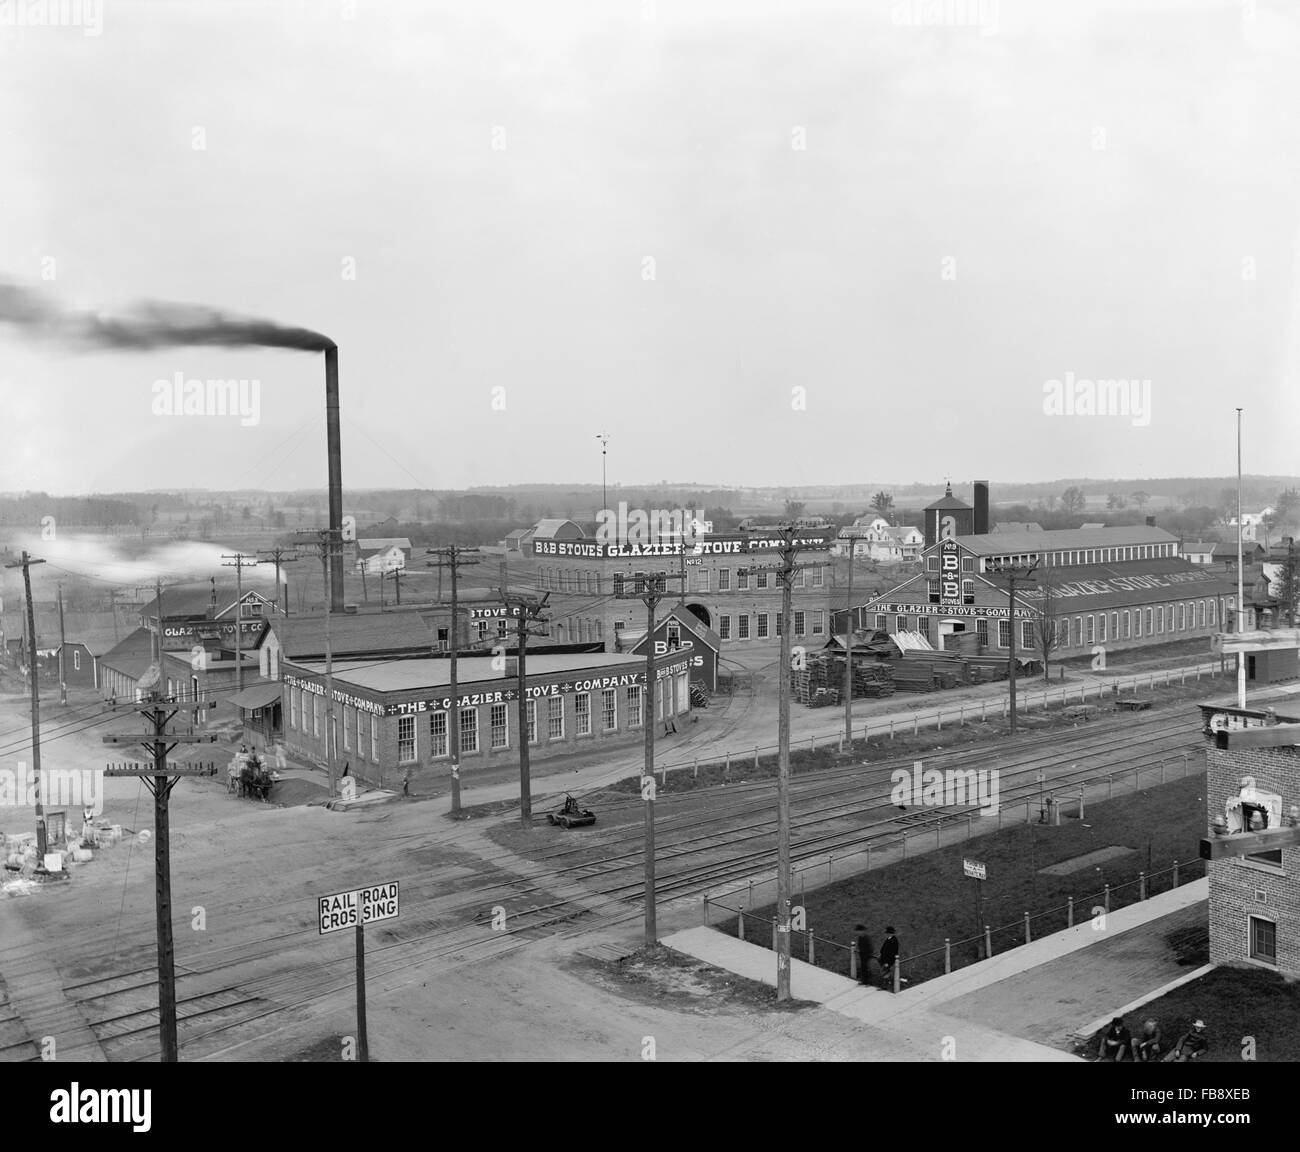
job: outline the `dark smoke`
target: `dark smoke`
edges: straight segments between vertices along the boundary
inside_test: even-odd
[[[269,347],[322,352],[337,347],[328,337],[308,329],[282,326],[270,321],[226,314],[208,307],[144,301],[120,315],[70,310],[31,289],[0,279],[0,322],[16,328],[28,336],[87,351],[97,349],[137,350],[179,346]]]

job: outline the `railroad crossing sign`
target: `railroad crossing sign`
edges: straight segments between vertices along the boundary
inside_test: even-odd
[[[318,912],[319,934],[326,934],[383,920],[397,918],[399,914],[399,884],[395,882],[318,897]]]
[[[964,875],[982,881],[987,879],[986,863],[964,858],[963,863]]]

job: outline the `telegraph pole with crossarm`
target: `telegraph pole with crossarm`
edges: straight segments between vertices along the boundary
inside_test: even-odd
[[[144,699],[136,702],[112,705],[113,709],[139,711],[153,730],[143,735],[117,734],[101,736],[105,744],[132,744],[141,746],[152,755],[153,765],[109,765],[104,773],[106,777],[140,776],[155,798],[155,874],[156,920],[159,996],[159,1030],[162,1062],[176,1062],[178,1058],[177,1027],[169,852],[169,795],[177,780],[184,776],[213,776],[216,771],[215,764],[168,766],[167,755],[177,744],[213,742],[216,734],[187,735],[167,732],[167,726],[179,707],[163,697],[160,665],[154,662],[141,679],[137,690],[143,692]]]
[[[451,813],[457,816],[461,809],[460,778],[460,727],[458,710],[454,702],[458,699],[458,662],[459,640],[458,572],[461,567],[479,563],[479,548],[466,548],[452,544],[445,547],[426,549],[426,554],[438,556],[438,560],[425,562],[427,567],[442,569],[449,569],[451,586],[450,665],[450,695],[453,705],[449,712],[448,727],[449,748],[451,763]]]
[[[784,523],[773,529],[773,535],[781,542],[770,550],[780,555],[780,565],[760,565],[739,569],[742,573],[774,569],[782,590],[782,604],[778,690],[778,769],[777,788],[778,810],[777,837],[777,1000],[790,1000],[790,928],[792,885],[790,865],[790,706],[792,595],[795,573],[802,568],[817,566],[796,564],[795,557],[801,550],[828,551],[831,545],[829,541],[802,537],[796,524]]]
[[[33,558],[24,550],[17,561],[6,564],[8,568],[22,567],[26,602],[27,658],[30,686],[31,740],[35,794],[35,806],[38,860],[39,866],[43,868],[48,845],[46,825],[41,793],[40,731],[39,712],[39,688],[37,666],[37,644],[31,588],[30,565],[45,563],[42,559]]]
[[[656,677],[654,646],[655,615],[658,604],[670,595],[667,584],[671,580],[685,580],[684,574],[672,574],[661,572],[635,572],[630,579],[615,580],[615,599],[641,599],[647,608],[645,683],[642,698],[642,718],[644,729],[644,758],[641,791],[645,803],[644,822],[644,938],[647,946],[655,945],[657,940],[655,879],[654,772]]]
[[[1017,710],[1016,681],[1017,677],[1016,654],[1016,582],[1023,584],[1032,583],[1031,578],[1038,565],[1038,561],[1034,560],[1030,565],[994,565],[986,574],[1006,582],[1009,598],[1010,640],[1008,662],[1009,702],[1009,733],[1014,734],[1016,730]]]
[[[530,635],[544,635],[544,631],[530,632],[529,625],[535,623],[543,626],[550,618],[541,616],[549,599],[549,591],[539,599],[511,594],[503,585],[500,598],[509,615],[516,615],[517,627],[517,683],[518,699],[517,722],[519,733],[520,763],[520,820],[524,827],[531,828],[530,758],[527,726],[526,645]],[[459,726],[458,700],[452,699],[451,704],[454,723]]]
[[[237,596],[235,618],[235,641],[237,690],[242,692],[244,685],[242,651],[242,629],[243,607],[242,576],[243,568],[255,566],[260,562],[254,557],[238,552],[234,554],[223,554],[223,560],[229,560],[222,566],[235,567],[237,572]],[[161,613],[160,611],[159,628],[159,641],[161,645]]]

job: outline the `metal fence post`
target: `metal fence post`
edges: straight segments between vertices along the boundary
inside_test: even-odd
[[[849,971],[850,979],[856,980],[858,975],[859,960],[858,951],[858,943],[855,938],[850,945]]]
[[[1085,813],[1085,799],[1086,781],[1080,783],[1079,812],[1079,819],[1083,821]]]
[[[1108,786],[1107,799],[1110,800],[1113,795],[1113,774],[1108,774],[1107,779]]]
[[[1027,912],[1024,913],[1025,942],[1027,944],[1031,943],[1031,929],[1030,914]]]
[[[706,927],[709,923],[709,895],[706,893],[703,898],[703,922]]]
[[[1147,884],[1145,871],[1139,870],[1139,900],[1147,900]]]
[[[902,851],[903,858],[906,858],[907,852],[907,833],[905,830],[902,834],[902,843],[903,853]]]
[[[698,756],[694,759],[693,776],[698,779],[699,761]]]
[[[807,961],[810,965],[815,963],[815,934],[810,930],[807,934]]]
[[[810,737],[810,752],[815,752],[816,748],[815,741],[815,735]]]
[[[950,938],[945,938],[944,947],[944,970],[945,974],[951,974],[951,953]]]
[[[828,855],[828,881],[832,878],[833,872],[833,868],[834,854],[832,853]]]
[[[942,732],[942,715],[941,710],[936,710],[936,717],[937,731]]]
[[[759,750],[756,745],[754,752],[754,767],[757,771],[759,767]]]
[[[985,958],[990,958],[993,954],[991,940],[991,928],[986,923],[985,928]]]
[[[871,859],[872,847],[868,844],[867,853],[867,870],[869,871],[871,868]]]
[[[986,722],[986,701],[982,700],[981,703],[981,722]]]
[[[744,913],[741,909],[738,914],[738,938],[743,941],[745,938],[744,921]]]
[[[900,991],[901,983],[901,958],[896,957],[892,968],[893,981],[892,979],[893,986],[892,991],[896,994]]]
[[[964,726],[964,704],[962,704],[959,709],[959,727]]]
[[[918,718],[914,712],[913,724],[914,730],[914,736],[918,735]]]
[[[1175,888],[1179,886],[1179,863],[1176,859],[1173,861],[1172,880],[1172,886]]]
[[[1104,884],[1104,909],[1106,913],[1110,913],[1110,891],[1111,891],[1109,883]]]
[[[1067,927],[1072,928],[1074,925],[1074,900],[1073,896],[1067,896]]]
[[[729,780],[730,776],[730,754],[727,752],[724,762],[724,781]]]

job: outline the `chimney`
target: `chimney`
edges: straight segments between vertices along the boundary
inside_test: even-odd
[[[975,535],[983,535],[989,533],[989,482],[985,480],[976,480],[974,484],[974,493],[973,497],[974,513],[973,531]]]
[[[1153,514],[1145,517],[1146,526],[1151,527],[1156,527],[1156,518]]]

